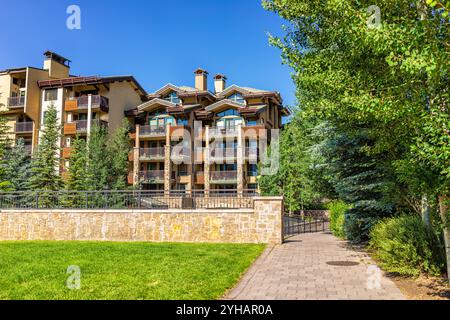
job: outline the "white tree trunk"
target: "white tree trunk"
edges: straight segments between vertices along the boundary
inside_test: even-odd
[[[447,269],[447,273],[449,284],[450,282],[450,227],[448,219],[449,213],[449,209],[450,207],[448,202],[450,200],[448,196],[439,196],[439,206],[440,210],[439,210],[442,222],[443,222],[444,226],[443,234],[444,234],[445,251],[446,255]]]

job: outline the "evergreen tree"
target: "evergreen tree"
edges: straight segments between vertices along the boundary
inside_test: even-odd
[[[9,127],[7,124],[7,120],[4,115],[0,115],[0,191],[7,191],[11,190],[11,183],[8,178],[6,167],[7,162],[6,159],[6,154],[10,147],[11,143],[9,136]]]
[[[66,181],[66,189],[70,191],[75,190],[88,190],[87,179],[87,166],[88,160],[87,147],[86,140],[82,139],[77,136],[74,140],[72,144],[72,149],[70,157],[70,164],[68,170],[68,177]]]
[[[108,174],[110,163],[108,162],[107,147],[107,131],[104,127],[94,124],[91,129],[87,144],[87,154],[86,177],[86,186],[88,190],[104,190],[108,188]]]
[[[127,186],[128,160],[128,154],[130,150],[130,144],[128,135],[129,129],[129,124],[127,119],[124,119],[121,126],[115,131],[108,141],[107,152],[109,160],[108,173],[108,184],[111,190],[124,190]]]
[[[32,174],[30,181],[30,188],[34,190],[60,190],[62,186],[62,180],[59,173],[60,159],[58,155],[60,154],[60,147],[58,143],[60,135],[60,127],[57,122],[57,112],[55,107],[52,104],[45,113],[44,118],[44,124],[38,147],[32,159],[32,166],[31,170]]]
[[[25,147],[23,138],[20,138],[17,142],[15,146],[7,153],[6,158],[6,175],[8,179],[11,183],[11,189],[18,191],[22,191],[27,190],[29,186],[29,182],[31,175],[31,160],[29,155]]]

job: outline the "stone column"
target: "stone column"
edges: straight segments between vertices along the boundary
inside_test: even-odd
[[[170,138],[170,125],[169,123],[166,127],[166,143],[165,147],[164,172],[164,192],[165,196],[169,196],[170,195],[171,183],[171,158],[170,160],[171,155]]]
[[[284,238],[283,235],[283,214],[284,210],[283,203],[283,196],[274,196],[272,197],[254,197],[253,199],[255,220],[255,232],[259,243],[279,244],[283,243]]]
[[[238,138],[237,155],[237,191],[238,197],[242,197],[243,193],[244,185],[244,156],[243,152],[244,148],[243,144],[242,126],[238,124],[238,135],[237,140]]]
[[[209,197],[210,185],[210,163],[209,142],[209,126],[205,126],[205,146],[203,159],[204,161],[204,193],[205,197]]]

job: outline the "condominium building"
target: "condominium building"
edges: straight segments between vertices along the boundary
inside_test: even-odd
[[[275,91],[269,91],[234,85],[226,86],[227,77],[218,73],[214,78],[214,92],[207,90],[208,72],[198,68],[194,73],[195,87],[167,85],[147,96],[148,100],[133,110],[126,111],[126,115],[135,126],[135,131],[131,135],[135,149],[129,154],[130,166],[129,183],[142,189],[171,191],[172,190],[202,191],[208,193],[216,190],[231,189],[241,191],[256,188],[257,165],[264,151],[264,142],[271,143],[271,129],[280,129],[282,125],[282,117],[289,115],[288,109],[283,107],[281,95]]]
[[[69,77],[70,61],[52,52],[48,51],[44,53],[44,62],[42,68],[28,67],[11,68],[0,72],[0,111],[2,115],[7,118],[9,130],[9,137],[13,143],[22,137],[29,152],[34,149],[38,142],[39,129],[41,120],[41,91],[38,85],[38,81],[42,80],[57,79]]]
[[[60,144],[61,148],[61,173],[65,172],[70,165],[72,142],[75,136],[87,139],[94,124],[106,127],[111,134],[126,117],[134,129],[130,134],[130,144],[133,148],[129,155],[129,184],[141,189],[166,191],[179,190],[195,191],[208,193],[216,190],[231,189],[243,192],[247,189],[255,189],[257,185],[258,164],[265,152],[265,148],[273,139],[271,130],[281,129],[282,117],[289,115],[289,110],[283,106],[279,92],[225,84],[227,79],[222,73],[214,76],[214,90],[208,90],[208,72],[202,69],[194,70],[194,87],[168,84],[149,95],[133,76],[70,76],[70,60],[47,50],[42,68],[26,67],[0,71],[0,115],[7,118],[10,129],[9,135],[13,143],[22,137],[30,153],[36,149],[43,126],[45,113],[52,104],[56,108],[61,132]]]

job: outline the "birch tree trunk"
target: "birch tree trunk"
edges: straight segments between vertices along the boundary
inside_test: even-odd
[[[440,210],[439,210],[442,222],[443,222],[444,226],[443,232],[444,238],[445,248],[447,267],[447,273],[449,284],[450,282],[450,227],[448,219],[450,206],[449,205],[449,200],[450,200],[449,196],[439,196],[439,206]]]

